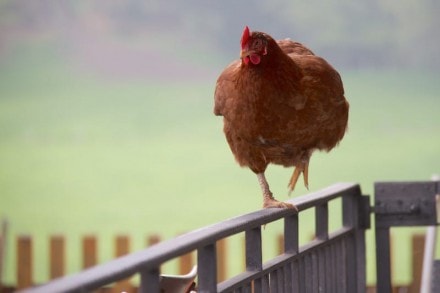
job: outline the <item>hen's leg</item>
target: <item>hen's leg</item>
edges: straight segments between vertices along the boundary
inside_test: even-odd
[[[257,175],[259,183],[263,193],[263,208],[287,208],[298,209],[293,205],[288,203],[277,201],[273,196],[272,192],[270,191],[268,183],[265,177],[264,173],[258,173]]]
[[[289,191],[289,195],[292,193],[295,187],[299,177],[302,172],[303,174],[304,184],[307,189],[308,189],[308,167],[309,163],[308,161],[304,161],[295,166],[295,169],[288,185]]]

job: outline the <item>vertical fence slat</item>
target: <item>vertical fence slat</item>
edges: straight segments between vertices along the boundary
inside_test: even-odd
[[[425,234],[414,234],[411,239],[412,245],[412,250],[411,248],[412,256],[412,282],[410,286],[410,292],[420,292],[421,283],[422,275],[423,259],[425,244]]]
[[[262,271],[262,248],[261,227],[259,226],[252,229],[245,231],[245,244],[246,266],[246,271]],[[268,286],[267,281],[262,278],[254,281],[254,289],[253,287],[255,293],[261,292],[265,292],[262,288]]]
[[[265,292],[270,292],[270,286],[269,274],[265,274],[260,280],[261,280],[260,287],[261,285],[261,291],[257,291],[258,287],[254,287],[255,289],[254,293],[260,292],[267,293]]]
[[[297,267],[298,269],[298,285],[299,289],[298,292],[306,292],[306,272],[305,265],[306,261],[305,260],[305,255],[303,255],[299,258]]]
[[[217,282],[221,282],[227,279],[227,259],[228,254],[227,245],[227,239],[225,238],[220,240],[217,243]]]
[[[270,291],[268,292],[279,292],[279,285],[278,281],[279,277],[279,271],[277,270],[275,270],[270,273],[269,278]]]
[[[298,253],[299,246],[298,225],[298,214],[293,214],[295,215],[290,215],[284,218],[284,252],[289,253]]]
[[[217,292],[217,274],[216,243],[212,243],[198,249],[197,255],[198,261],[198,292],[202,293],[206,293]]]
[[[352,237],[343,237],[341,240],[340,252],[341,256],[340,260],[342,263],[341,281],[342,291],[340,292],[348,292],[346,293],[356,292],[355,279],[352,275],[356,276],[355,271],[351,271],[351,269],[348,265],[351,257],[355,258],[350,251],[351,251],[351,245]],[[349,245],[346,243],[350,241]]]
[[[315,207],[315,228],[316,238],[320,239],[321,240],[327,240],[328,238],[328,226],[329,228],[328,221],[328,203],[324,203],[326,204],[322,204]]]
[[[390,253],[390,241],[389,228],[376,227],[376,256],[377,278],[377,292],[382,293],[391,292],[391,276]]]
[[[139,293],[160,292],[160,273],[158,268],[154,268],[156,269],[142,270],[140,273],[140,282]]]
[[[90,235],[83,237],[82,244],[82,248],[83,260],[82,264],[84,269],[87,268],[91,267],[97,264],[97,241],[96,236]]]
[[[130,249],[130,240],[128,236],[124,235],[118,235],[115,239],[115,257],[119,257],[128,254]],[[119,281],[115,283],[114,287],[112,289],[113,292],[118,293],[125,291],[130,292],[132,288],[131,284],[130,283],[130,278],[128,278]]]
[[[147,237],[147,246],[151,246],[160,242],[161,240],[160,236],[156,234],[153,234]]]
[[[355,236],[355,232],[353,232],[353,235],[344,238],[344,250],[345,266],[344,264],[345,272],[345,283],[347,287],[347,292],[357,292],[357,282],[359,281],[357,277],[357,260]]]
[[[322,247],[318,252],[318,291],[321,292],[326,292],[326,274],[329,272],[326,272],[326,257],[325,250],[326,252],[326,247]]]
[[[313,282],[312,263],[312,259],[310,254],[308,253],[304,256],[305,274],[305,291],[301,291],[304,292],[313,292],[312,290],[313,286]]]
[[[292,263],[289,263],[284,266],[284,271],[283,269],[284,275],[284,292],[294,292],[293,287],[292,280],[293,282],[292,269]]]
[[[312,269],[313,283],[313,288],[312,292],[318,292],[319,284],[319,276],[318,257],[318,250],[311,252]]]
[[[357,275],[357,291],[362,292],[367,285],[366,258],[366,249],[365,230],[360,229],[355,231],[354,238],[356,246],[355,247],[356,266],[355,271]]]
[[[32,238],[29,236],[19,236],[17,240],[17,288],[21,289],[29,287],[33,285],[33,266],[32,243]]]
[[[178,261],[179,269],[179,274],[184,275],[191,271],[191,270],[193,266],[193,252],[189,252],[191,253],[188,253],[179,257],[179,263]]]
[[[65,273],[65,238],[60,235],[55,235],[50,238],[50,279],[54,279],[63,276]]]
[[[342,206],[343,208],[343,225],[346,227],[351,227],[354,229],[351,236],[344,238],[344,249],[346,280],[345,284],[346,284],[348,292],[356,292],[360,288],[364,288],[366,284],[366,280],[365,276],[366,272],[365,267],[365,242],[364,233],[360,225],[360,203],[362,200],[359,193],[357,197],[352,194],[343,196]]]
[[[343,268],[344,262],[342,248],[342,241],[337,241],[334,246],[335,252],[335,258],[336,272],[335,279],[336,277],[336,282],[335,286],[336,292],[341,293],[346,292],[344,291],[343,290],[343,282],[345,281],[345,277],[343,274]]]
[[[333,279],[332,273],[333,269],[332,257],[331,250],[331,246],[326,246],[325,249],[325,275],[325,284],[324,291],[322,292],[327,292],[332,293],[333,291],[332,281]]]
[[[333,292],[335,292],[339,293],[339,281],[341,272],[340,269],[340,257],[338,253],[338,249],[339,243],[336,243],[332,245],[332,249],[333,269]]]
[[[285,292],[284,289],[284,284],[286,281],[284,277],[285,277],[284,271],[284,267],[280,267],[278,270],[278,278],[277,282],[278,284],[279,292]]]
[[[295,260],[291,265],[292,277],[292,291],[290,292],[298,292],[300,291],[299,282],[300,284],[299,273],[299,260]]]
[[[262,244],[261,231],[261,227],[256,227],[245,232],[245,242],[246,264],[246,269],[249,271],[262,271]]]

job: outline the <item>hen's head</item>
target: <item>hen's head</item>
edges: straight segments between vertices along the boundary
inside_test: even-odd
[[[241,40],[241,53],[240,55],[243,63],[248,65],[250,61],[253,65],[258,65],[261,61],[262,56],[267,55],[267,50],[268,44],[270,37],[266,34],[259,32],[251,32],[247,26],[244,29]]]

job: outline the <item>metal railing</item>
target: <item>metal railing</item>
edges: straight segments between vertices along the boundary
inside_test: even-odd
[[[375,183],[375,201],[374,205],[376,242],[377,292],[382,293],[391,292],[392,288],[390,253],[390,229],[394,227],[436,226],[440,223],[440,181],[411,182],[381,182]]]
[[[366,287],[365,266],[365,230],[369,225],[369,198],[362,195],[359,185],[350,183],[340,183],[310,194],[289,201],[298,207],[299,213],[308,209],[316,209],[315,213],[316,239],[299,248],[298,214],[290,209],[264,209],[234,218],[191,232],[170,240],[162,242],[144,250],[127,255],[67,277],[60,278],[43,285],[21,291],[30,293],[49,292],[87,292],[126,278],[136,274],[140,274],[140,283],[139,292],[160,292],[160,266],[165,262],[195,250],[197,251],[198,280],[198,292],[338,292],[364,292]],[[246,271],[220,283],[217,283],[216,243],[221,239],[245,232]],[[262,264],[262,243],[261,226],[276,221],[284,221],[284,253]],[[329,233],[329,215],[328,202],[342,197],[343,226],[339,229]]]

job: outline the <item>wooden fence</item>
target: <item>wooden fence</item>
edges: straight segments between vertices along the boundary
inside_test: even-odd
[[[12,292],[17,289],[22,289],[35,285],[33,277],[34,260],[33,255],[33,240],[31,236],[19,236],[16,240],[16,277],[17,283],[15,286],[0,284],[0,293]],[[61,235],[54,235],[49,238],[49,279],[54,279],[64,276],[66,272],[66,238]],[[414,234],[412,237],[412,265],[413,269],[412,278],[412,283],[408,286],[393,286],[393,292],[419,292],[420,286],[423,254],[425,238],[424,234]],[[98,240],[96,236],[92,235],[87,235],[82,238],[82,267],[85,269],[93,266],[98,263]],[[227,272],[226,261],[228,252],[227,238],[220,241],[217,247],[217,256],[219,260],[217,270],[219,282],[227,279]],[[114,256],[117,257],[130,253],[130,238],[125,235],[117,235],[114,240]],[[101,288],[98,292],[137,292],[137,287],[133,285],[130,279],[126,279],[115,283],[113,287],[109,287]],[[178,258],[178,274],[185,274],[189,272],[194,264],[195,260],[194,252],[192,252]],[[150,235],[146,241],[146,245],[150,246],[161,241],[159,235]],[[277,239],[277,246],[280,254],[283,250],[284,241],[282,233]],[[372,293],[376,291],[374,286],[370,286],[367,291]]]
[[[34,273],[33,240],[31,236],[23,235],[16,238],[16,285],[14,286],[0,283],[0,293],[9,292],[19,289],[27,288],[36,285],[34,281]],[[54,235],[49,238],[49,279],[52,280],[66,275],[66,238],[61,235]],[[98,264],[98,240],[96,236],[92,235],[87,235],[82,238],[82,268],[85,269],[92,267]],[[125,235],[117,235],[114,239],[114,254],[115,258],[130,253],[130,237]],[[133,285],[130,279],[128,279],[115,283],[113,287],[102,288],[97,292],[137,292],[137,287]],[[178,259],[177,268],[178,274],[187,274],[192,268],[195,263],[194,251],[182,256]],[[226,259],[227,250],[226,239],[220,241],[217,247],[217,254],[219,259]],[[227,271],[224,261],[220,261],[218,269],[218,280],[225,280]],[[159,235],[150,235],[146,241],[146,245],[150,246],[160,242],[161,239]]]

